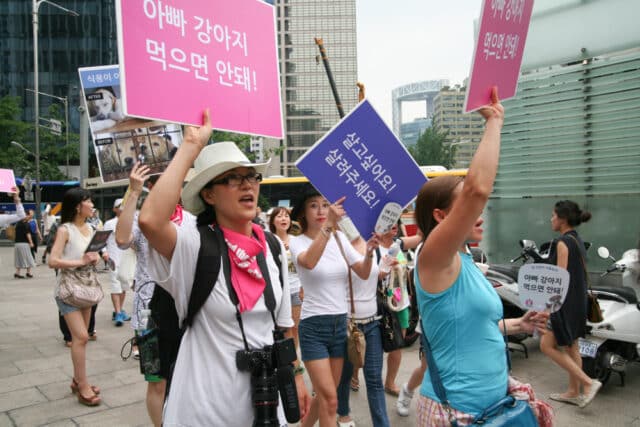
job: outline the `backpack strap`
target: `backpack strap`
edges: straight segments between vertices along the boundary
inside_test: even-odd
[[[268,231],[265,231],[264,234],[272,255],[280,273],[279,275],[281,287],[283,287],[284,283],[282,263],[281,254],[281,245],[279,239],[272,233]]]
[[[182,324],[183,331],[192,325],[195,316],[202,307],[215,286],[220,271],[221,263],[221,249],[220,240],[221,236],[209,225],[199,225],[198,230],[200,237],[200,246],[194,281],[189,299],[187,314]]]

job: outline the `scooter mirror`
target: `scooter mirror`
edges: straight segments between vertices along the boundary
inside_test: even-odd
[[[525,239],[526,240],[520,240],[520,244],[522,248],[536,248],[536,245],[534,241]]]
[[[604,259],[608,259],[610,255],[610,253],[608,249],[606,247],[602,246],[598,248],[597,252],[600,257]]]

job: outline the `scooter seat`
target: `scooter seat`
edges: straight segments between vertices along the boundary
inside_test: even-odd
[[[614,294],[619,296],[627,301],[632,304],[637,304],[638,302],[637,296],[635,290],[629,287],[611,287],[595,286],[591,289],[595,291],[600,291]],[[613,299],[605,295],[598,295],[598,299]]]
[[[520,265],[504,264],[490,264],[489,269],[505,275],[510,278],[517,283],[518,277],[518,272],[521,266]]]

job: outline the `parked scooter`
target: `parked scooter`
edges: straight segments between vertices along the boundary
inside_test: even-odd
[[[617,270],[622,272],[622,287],[607,287],[595,286],[591,289],[597,297],[604,317],[603,321],[598,323],[587,323],[589,334],[585,339],[580,339],[579,344],[585,373],[599,380],[604,384],[609,380],[612,372],[618,373],[623,386],[627,362],[640,361],[640,305],[637,300],[640,293],[640,285],[639,281],[640,265],[638,249],[627,250],[621,259],[617,261],[611,256],[608,249],[604,247],[599,247],[598,254],[601,258],[614,260],[603,276]]]

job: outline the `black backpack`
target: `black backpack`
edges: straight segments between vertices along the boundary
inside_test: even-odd
[[[200,235],[200,246],[194,281],[188,304],[187,314],[181,326],[180,324],[173,297],[160,286],[156,285],[149,305],[151,316],[157,330],[160,349],[163,361],[160,375],[167,380],[167,394],[168,394],[171,378],[177,357],[182,336],[188,327],[192,325],[194,318],[206,301],[214,287],[220,272],[221,262],[221,234],[219,230],[214,230],[208,225],[202,225],[197,227]],[[281,247],[278,238],[272,233],[265,231],[265,235],[267,243],[280,272],[280,283],[283,287],[283,270],[281,258]],[[228,256],[226,250],[223,255]]]

